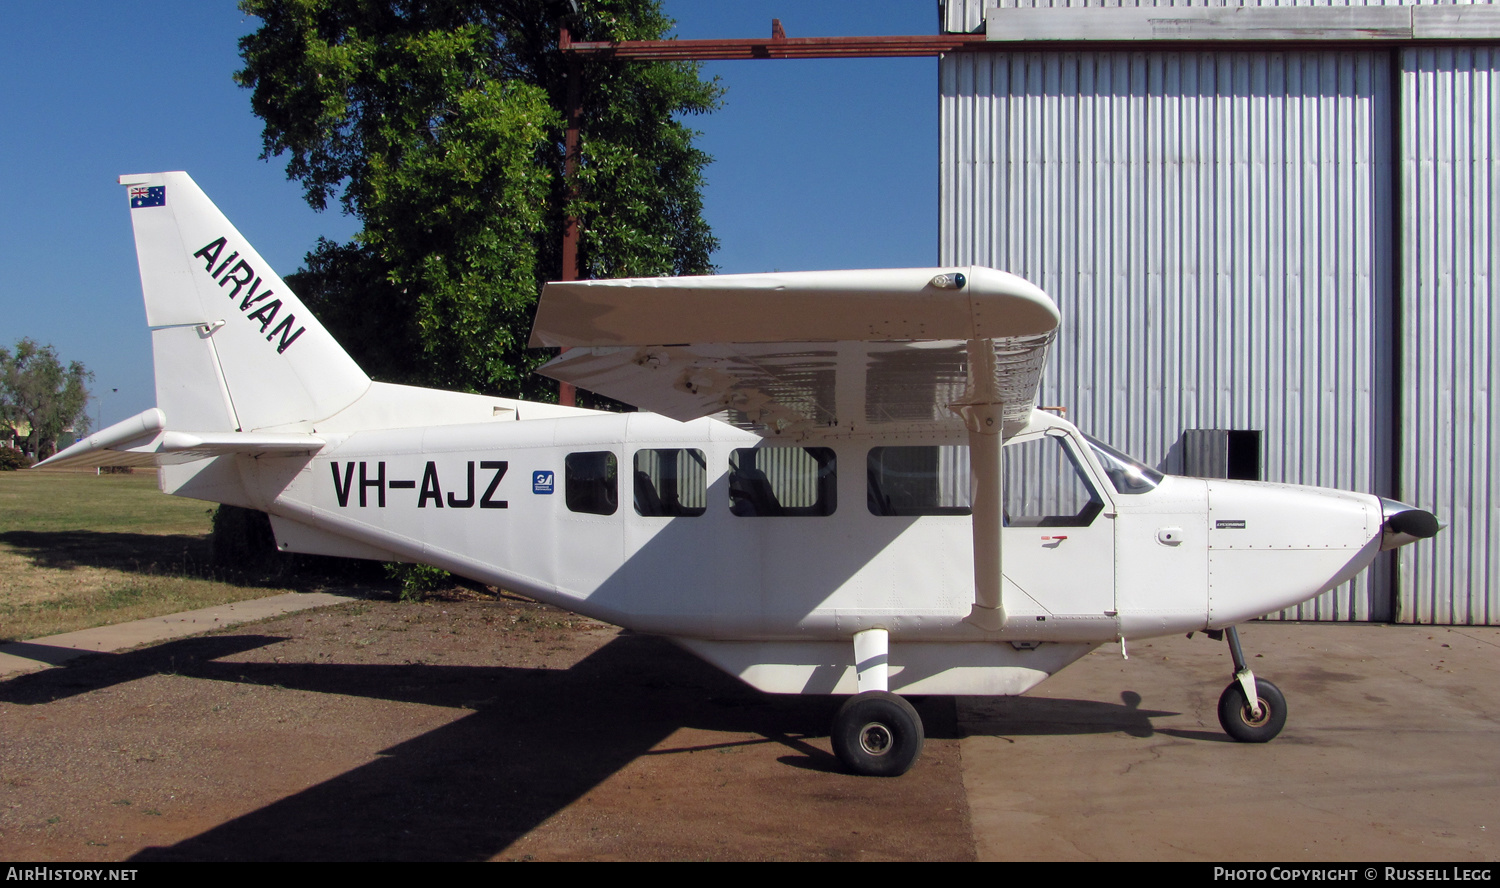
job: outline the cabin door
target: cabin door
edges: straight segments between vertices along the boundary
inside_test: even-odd
[[[1112,511],[1068,438],[1054,435],[1041,435],[1010,441],[1004,449],[1004,517],[1002,574],[1030,600],[1006,606],[1018,616],[1025,615],[1081,618],[1112,618],[1115,611],[1115,538]]]

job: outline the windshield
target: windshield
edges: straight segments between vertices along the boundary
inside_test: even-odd
[[[1085,438],[1094,451],[1111,483],[1120,494],[1140,494],[1154,490],[1163,478],[1163,474],[1114,448],[1086,434]]]

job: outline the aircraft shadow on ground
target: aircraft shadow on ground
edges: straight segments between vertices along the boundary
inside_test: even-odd
[[[11,531],[0,533],[0,543],[13,547],[39,567],[68,570],[84,567],[105,568],[144,573],[174,572],[209,565],[212,552],[207,538],[201,535],[175,534],[154,535],[137,533],[73,530],[69,531]]]
[[[66,658],[62,668],[22,674],[0,682],[0,702],[22,705],[43,705],[154,675],[191,674],[192,669],[214,659],[236,655],[286,640],[282,637],[237,635],[189,638],[168,642],[125,654],[86,654],[80,657],[77,650],[25,642],[16,645],[22,655],[45,662],[65,657],[46,657],[48,651],[74,655]]]
[[[641,756],[685,754],[690,748],[655,749],[681,727],[751,736],[697,749],[760,743],[777,743],[787,751],[777,760],[791,768],[822,771],[841,769],[834,757],[808,739],[824,737],[841,697],[762,695],[660,639],[623,635],[567,669],[423,665],[371,665],[221,661],[284,640],[265,635],[225,635],[176,641],[125,654],[101,655],[0,683],[0,701],[25,705],[43,704],[157,674],[474,710],[470,715],[382,751],[376,760],[169,847],[147,848],[136,860],[411,860],[462,861],[492,858]],[[1098,733],[1151,734],[1150,718],[1174,714],[1141,709],[1139,696],[1127,691],[1121,703],[1003,697],[987,703],[979,727],[1000,735]],[[953,697],[914,698],[931,738],[959,737]]]
[[[839,699],[826,697],[777,697],[758,693],[661,640],[636,636],[621,636],[568,669],[415,665],[286,664],[218,661],[282,640],[271,636],[229,635],[171,642],[133,653],[92,657],[64,668],[21,676],[0,685],[0,701],[38,705],[158,673],[473,710],[472,714],[382,751],[379,759],[172,846],[145,849],[137,860],[482,860],[496,855],[640,756],[686,754],[688,749],[652,750],[684,726],[752,737],[731,743],[776,743],[789,751],[780,760],[796,768],[839,771],[837,760],[805,739],[824,736]],[[951,697],[919,701],[931,737],[956,737]]]
[[[214,580],[227,580],[243,586],[274,588],[305,588],[326,586],[340,567],[347,573],[347,559],[337,561],[333,573],[316,569],[324,560],[314,556],[281,556],[285,569],[270,575],[221,568],[214,563],[212,545],[207,536],[182,534],[142,534],[138,533],[75,530],[71,531],[11,531],[0,533],[0,544],[11,547],[38,567],[61,570],[72,570],[84,567],[108,569],[151,576],[181,576]],[[315,567],[310,572],[296,569],[304,560]]]
[[[1150,737],[1159,732],[1152,725],[1151,719],[1174,716],[1176,712],[1140,708],[1142,697],[1134,691],[1124,691],[1118,704],[1092,700],[1021,697],[986,698],[977,710],[966,713],[966,728],[972,733],[991,734],[1003,736],[1050,736],[1115,733],[1119,732],[1140,738]]]

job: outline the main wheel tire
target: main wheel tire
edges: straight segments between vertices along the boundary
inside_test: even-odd
[[[1221,695],[1218,707],[1219,720],[1226,733],[1237,741],[1251,743],[1265,743],[1276,737],[1284,727],[1287,715],[1287,707],[1283,695],[1275,685],[1265,679],[1256,678],[1255,684],[1259,707],[1257,711],[1251,711],[1245,693],[1238,680],[1230,682]]]
[[[860,775],[893,777],[906,773],[918,758],[924,742],[924,731],[920,717],[910,703],[895,694],[882,691],[868,691],[847,700],[835,716],[831,735],[832,745],[840,761],[851,771]]]

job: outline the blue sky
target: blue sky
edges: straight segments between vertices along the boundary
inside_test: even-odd
[[[145,0],[130,3],[7,0],[0,9],[0,157],[9,174],[7,212],[0,214],[0,343],[8,347],[24,336],[55,345],[64,360],[81,360],[96,373],[94,388],[103,398],[89,408],[106,426],[154,405],[150,355],[126,200],[115,179],[125,173],[186,169],[281,274],[293,272],[319,236],[346,240],[359,226],[336,211],[313,212],[284,173],[285,158],[260,161],[260,122],[230,77],[239,66],[237,39],[258,26],[227,1]],[[722,246],[714,260],[723,272],[930,265],[937,262],[938,139],[937,60],[927,58],[721,62],[704,65],[728,89],[723,109],[691,121],[715,162],[709,170],[705,212]],[[791,37],[936,33],[937,0],[664,0],[682,38],[768,37],[772,17],[779,17]]]

